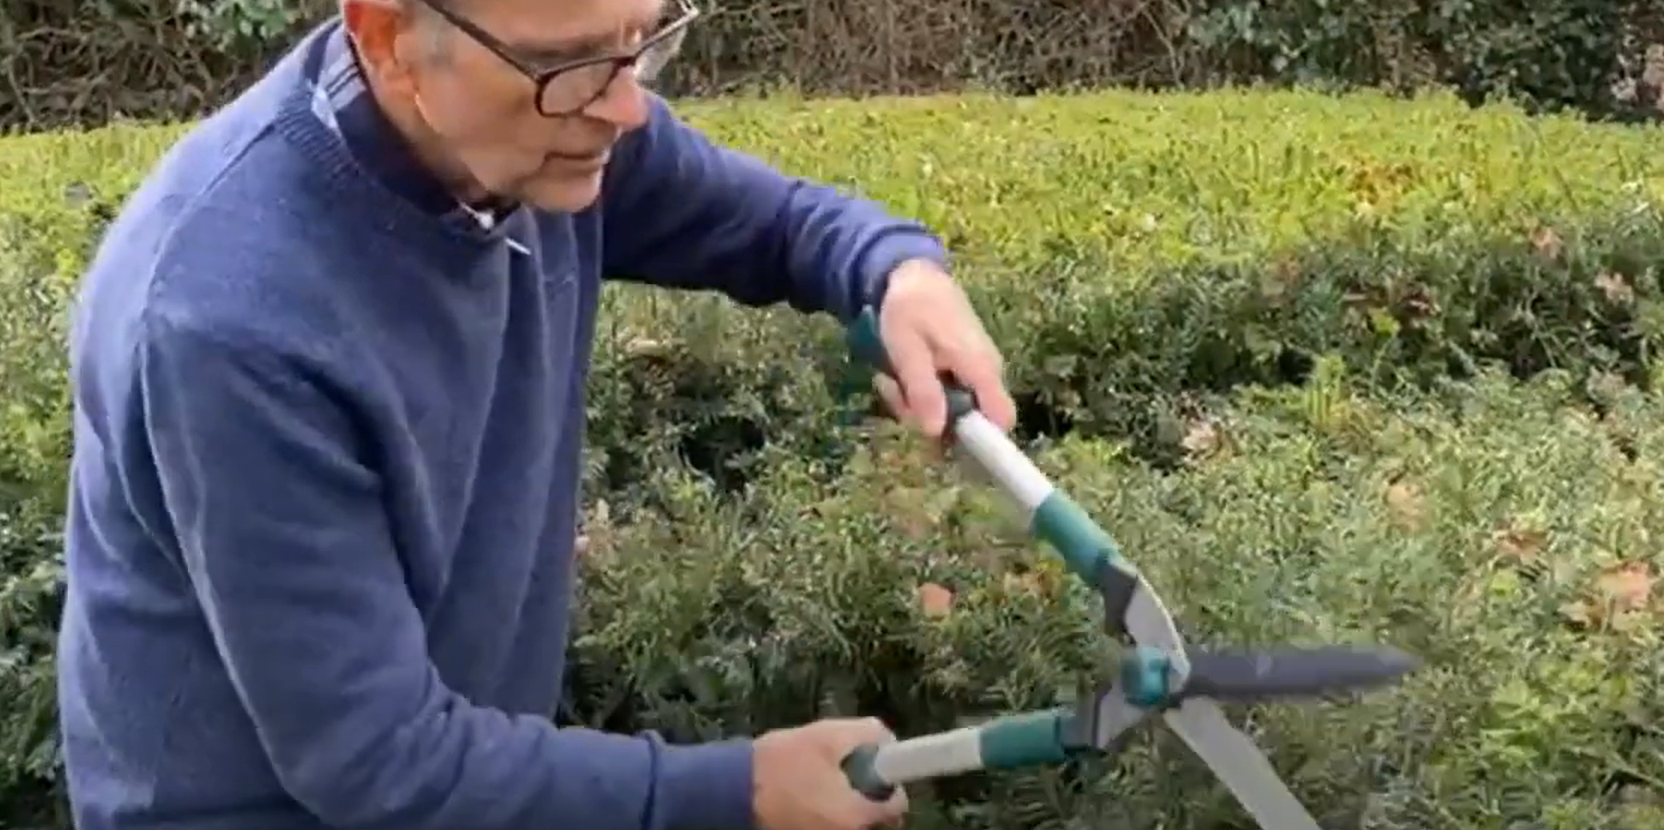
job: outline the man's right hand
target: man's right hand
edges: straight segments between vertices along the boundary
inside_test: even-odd
[[[866,830],[879,826],[899,824],[908,807],[906,794],[900,787],[887,802],[875,802],[853,789],[841,767],[842,760],[859,745],[891,743],[896,738],[877,718],[858,719],[826,719],[796,728],[765,733],[754,742],[754,782],[753,807],[759,830]]]

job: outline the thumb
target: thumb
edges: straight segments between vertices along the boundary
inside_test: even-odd
[[[845,718],[825,722],[828,728],[823,735],[823,746],[837,757],[841,761],[843,757],[863,745],[879,745],[894,742],[896,738],[892,731],[876,718]]]
[[[876,717],[861,718],[856,723],[856,732],[860,739],[859,744],[884,744],[893,742],[897,739],[892,730]]]
[[[855,721],[849,733],[850,744],[845,753],[861,745],[874,744],[895,744],[895,732],[890,732],[890,728],[880,720],[873,717],[866,717]]]

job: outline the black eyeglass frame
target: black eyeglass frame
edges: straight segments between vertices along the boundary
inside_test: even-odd
[[[678,0],[678,17],[645,40],[634,51],[624,54],[602,55],[563,62],[542,69],[532,65],[513,54],[513,49],[477,24],[449,8],[444,0],[419,0],[427,7],[532,81],[534,85],[534,106],[540,115],[547,118],[565,117],[578,114],[606,95],[621,72],[636,65],[644,54],[668,40],[681,35],[701,14],[690,0]],[[580,104],[565,110],[550,112],[544,108],[547,87],[562,74],[602,64],[611,64],[611,72],[593,95]]]

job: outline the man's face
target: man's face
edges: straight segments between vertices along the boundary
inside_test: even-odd
[[[561,73],[546,85],[539,111],[539,84],[527,75],[582,59],[632,54],[673,19],[676,6],[663,0],[402,0],[348,0],[345,17],[368,71],[377,76],[384,93],[397,97],[433,134],[426,137],[459,172],[488,192],[545,209],[571,212],[586,208],[598,197],[602,171],[619,136],[646,123],[646,99],[635,72],[603,62]]]

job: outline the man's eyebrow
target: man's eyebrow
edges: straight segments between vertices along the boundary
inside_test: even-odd
[[[520,39],[508,40],[505,45],[527,56],[560,59],[575,59],[617,51],[619,33],[615,30],[584,35],[542,40],[532,39]],[[652,35],[665,20],[663,3],[652,13],[629,22],[645,36]]]

